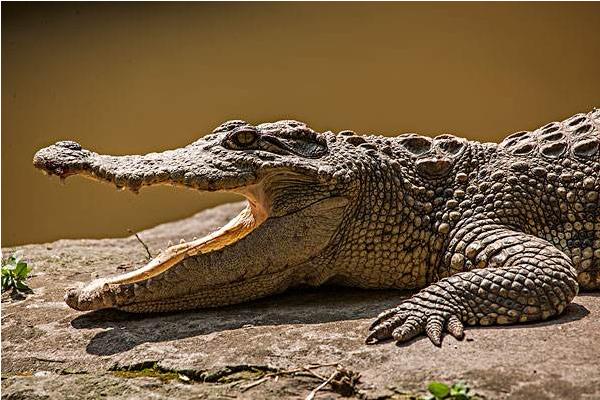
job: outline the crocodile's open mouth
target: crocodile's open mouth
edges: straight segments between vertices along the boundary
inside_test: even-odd
[[[136,312],[158,312],[213,307],[243,302],[285,290],[290,285],[309,281],[316,284],[329,278],[325,272],[312,270],[307,264],[325,249],[340,224],[348,199],[328,196],[314,189],[317,179],[311,166],[297,167],[293,170],[250,159],[245,152],[229,152],[209,141],[201,140],[183,148],[139,156],[112,156],[95,154],[74,142],[64,141],[40,150],[34,156],[34,165],[45,172],[64,178],[71,175],[80,175],[137,192],[143,186],[163,184],[190,188],[205,192],[226,191],[241,194],[248,200],[248,206],[222,228],[200,239],[170,247],[141,268],[125,274],[97,279],[80,288],[68,289],[65,302],[72,308],[83,311],[112,308]],[[299,187],[311,194],[299,199]]]
[[[129,285],[144,282],[163,274],[173,267],[183,262],[186,258],[197,257],[219,250],[236,243],[256,229],[268,219],[270,211],[270,205],[259,184],[238,189],[233,191],[244,196],[247,200],[247,206],[224,226],[199,239],[170,246],[144,266],[133,271],[123,274],[96,280],[83,289],[70,289],[65,296],[66,303],[72,308],[83,311],[114,306],[109,297],[103,296],[97,297],[98,292],[105,292],[112,287],[120,285]],[[97,295],[86,296],[84,292],[91,292]],[[100,300],[103,304],[98,304]]]
[[[245,192],[249,205],[225,226],[201,239],[171,247],[142,268],[120,276],[96,279],[82,288],[72,289],[67,292],[65,300],[70,307],[82,311],[113,308],[134,312],[159,312],[221,306],[243,302],[285,290],[292,282],[301,283],[309,274],[311,284],[319,284],[330,277],[322,271],[316,274],[306,263],[324,250],[339,225],[348,200],[342,197],[330,197],[318,200],[298,210],[282,215],[270,215],[267,200],[260,201],[250,192]]]
[[[265,204],[258,201],[256,197],[249,194],[249,191],[242,191],[248,201],[248,205],[243,210],[224,226],[217,230],[199,239],[179,244],[169,247],[149,262],[146,266],[117,277],[109,283],[133,283],[154,277],[159,274],[164,272],[173,266],[181,262],[188,257],[192,257],[218,250],[236,242],[246,236],[264,222],[268,217],[268,211]]]

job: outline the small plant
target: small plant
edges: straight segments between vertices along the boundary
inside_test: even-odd
[[[434,381],[429,384],[427,388],[430,394],[422,398],[424,400],[474,400],[479,397],[469,393],[471,389],[463,382],[459,382],[455,383],[450,386],[443,383]]]
[[[23,255],[22,251],[18,251],[6,259],[2,259],[1,276],[1,287],[3,292],[11,288],[20,292],[32,292],[25,282],[31,272],[32,268],[28,266],[26,262],[22,260]]]

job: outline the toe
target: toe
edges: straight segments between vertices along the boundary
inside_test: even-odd
[[[461,341],[464,337],[464,328],[462,323],[459,319],[459,318],[455,316],[451,316],[448,320],[446,328],[449,333],[457,339]]]
[[[442,332],[443,328],[444,320],[441,316],[436,315],[429,317],[425,329],[426,334],[435,346],[440,347],[442,342]]]
[[[373,344],[378,341],[388,339],[392,337],[392,333],[396,327],[401,326],[405,318],[405,316],[401,314],[397,314],[391,318],[386,320],[373,328],[371,332],[366,339],[366,344]]]
[[[385,311],[379,314],[373,323],[370,325],[369,330],[373,330],[384,321],[389,319],[398,313],[398,307],[397,307]]]
[[[396,341],[400,343],[408,341],[423,332],[423,323],[420,317],[414,316],[410,316],[401,326],[393,330],[392,336]]]

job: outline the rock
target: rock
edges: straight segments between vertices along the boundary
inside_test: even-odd
[[[454,382],[463,379],[477,392],[491,399],[590,399],[600,397],[600,294],[581,293],[559,319],[536,324],[468,329],[462,343],[446,336],[442,348],[435,348],[425,336],[400,347],[391,342],[369,346],[363,344],[369,324],[378,313],[396,304],[408,294],[396,291],[366,291],[350,288],[297,289],[284,294],[246,304],[210,310],[160,315],[130,315],[115,311],[80,313],[68,308],[62,300],[66,288],[75,284],[143,265],[147,253],[134,236],[120,239],[88,240],[61,240],[51,244],[31,245],[3,249],[4,255],[21,248],[33,270],[33,277],[28,281],[34,292],[22,300],[4,297],[2,305],[2,394],[5,399],[112,398],[303,398],[322,381],[308,373],[300,376],[282,373],[278,379],[265,379],[254,387],[247,386],[270,373],[295,370],[311,364],[338,364],[349,374],[361,374],[353,389],[363,398],[387,398],[400,393],[422,393],[430,381]],[[170,241],[191,240],[225,224],[243,205],[237,203],[220,206],[181,221],[166,224],[138,233],[154,255]],[[336,371],[333,365],[312,370],[327,378]],[[316,398],[341,397],[328,386]],[[338,385],[348,395],[353,387]]]

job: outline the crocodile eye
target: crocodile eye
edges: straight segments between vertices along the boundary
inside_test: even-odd
[[[256,139],[256,132],[247,130],[243,130],[243,131],[236,132],[235,136],[235,140],[241,145],[247,146],[248,145],[253,144]]]
[[[258,133],[254,130],[246,127],[233,132],[228,138],[229,147],[236,148],[245,148],[249,147],[255,143],[258,137]]]

